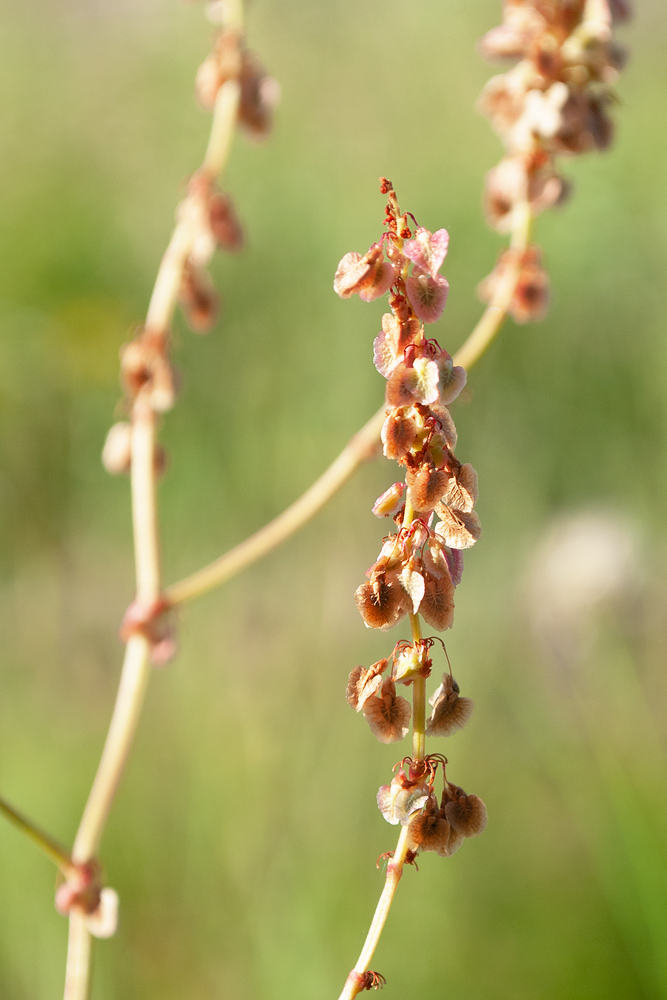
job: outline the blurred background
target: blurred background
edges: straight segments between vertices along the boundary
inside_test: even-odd
[[[667,995],[667,521],[665,276],[667,265],[666,9],[663,0],[638,0],[638,17],[619,33],[633,52],[620,84],[615,148],[564,165],[576,188],[569,204],[537,222],[554,293],[549,319],[538,325],[505,328],[452,410],[459,430],[458,456],[478,469],[483,538],[467,557],[448,649],[461,690],[477,702],[473,721],[446,745],[452,779],[485,798],[490,818],[487,832],[449,860],[426,854],[405,876],[373,966],[388,978],[387,997],[654,999]],[[123,655],[116,631],[134,582],[127,481],[106,476],[98,458],[118,402],[118,349],[144,312],[185,179],[201,159],[210,120],[193,98],[193,78],[213,35],[201,5],[172,0],[29,0],[4,6],[0,44],[0,533],[0,790],[18,807],[69,846],[98,761]],[[153,678],[133,755],[101,848],[108,879],[122,897],[119,934],[97,946],[93,999],[270,1000],[336,997],[357,955],[383,883],[374,861],[397,837],[376,810],[375,795],[403,748],[380,746],[343,698],[349,669],[388,654],[404,628],[385,635],[365,630],[351,599],[386,530],[369,508],[396,476],[396,467],[381,459],[365,466],[314,522],[269,558],[181,614],[179,657]],[[348,250],[364,251],[380,232],[383,204],[376,178],[385,173],[422,226],[450,230],[450,304],[433,333],[453,352],[481,314],[474,287],[490,270],[503,241],[487,229],[480,209],[481,182],[502,148],[473,103],[493,69],[475,54],[475,39],[500,20],[497,0],[337,1],[255,0],[248,16],[249,42],[283,87],[275,132],[261,148],[238,137],[225,183],[247,228],[248,248],[213,262],[225,309],[214,333],[198,338],[178,319],[174,336],[184,392],[162,431],[172,464],[160,488],[165,577],[170,583],[244,538],[304,490],[381,403],[385,385],[371,362],[383,304],[339,300],[330,288],[337,261]],[[46,1000],[61,995],[67,927],[53,908],[53,866],[4,822],[0,826],[0,996],[7,1000]]]

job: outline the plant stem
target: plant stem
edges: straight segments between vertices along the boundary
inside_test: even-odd
[[[210,591],[259,559],[289,537],[325,506],[328,501],[347,480],[362,462],[374,454],[378,447],[380,431],[384,420],[384,408],[376,413],[351,440],[334,462],[301,497],[274,519],[238,545],[212,563],[188,577],[166,589],[164,595],[166,600],[173,605],[186,603]]]
[[[519,253],[528,247],[532,219],[527,201],[519,201],[514,209],[513,216],[513,224],[510,248],[518,252],[507,268],[502,280],[479,321],[465,342],[456,354],[454,359],[455,363],[463,366],[467,370],[475,364],[488,348],[499,332],[507,315],[517,284],[520,273],[520,260]]]
[[[56,865],[65,876],[72,870],[72,862],[70,857],[67,853],[55,840],[35,826],[26,818],[12,807],[5,799],[0,798],[0,812],[15,826],[39,847]]]
[[[352,972],[349,974],[339,1000],[352,1000],[363,988],[359,981],[359,976],[368,970],[388,916],[398,884],[402,875],[408,846],[408,826],[401,829],[394,857],[388,864],[384,887],[376,908],[375,913],[359,958]]]
[[[79,911],[73,910],[70,915],[69,924],[68,945],[65,988],[65,1000],[87,1000],[89,993],[89,973],[91,961],[91,936],[87,928],[84,915]]]
[[[75,840],[72,859],[76,863],[86,862],[96,853],[132,746],[150,675],[150,642],[145,636],[137,633],[128,638],[116,701],[102,755]],[[156,415],[141,392],[133,406],[131,482],[136,578],[136,601],[149,607],[160,597],[161,589],[155,467]],[[186,263],[192,250],[195,231],[186,211],[177,223],[160,265],[147,313],[146,327],[165,333],[170,328]],[[231,79],[221,87],[216,98],[209,140],[202,169],[212,177],[220,174],[226,164],[237,119],[240,94],[239,84]],[[73,909],[71,913],[64,999],[69,1000],[86,1000],[89,989],[91,949],[90,935],[82,915]],[[228,7],[230,25],[240,31],[243,23],[243,0],[233,0]]]
[[[316,515],[350,478],[361,464],[373,456],[378,445],[385,414],[383,405],[348,443],[336,459],[308,490],[284,511],[242,542],[203,568],[167,588],[165,597],[172,606],[187,603],[221,585],[277,547]],[[519,266],[508,267],[503,281],[472,332],[453,358],[454,363],[469,370],[477,363],[498,333],[506,317],[519,278]],[[529,208],[523,201],[517,207],[511,243],[512,249],[525,249],[528,244],[531,220]]]

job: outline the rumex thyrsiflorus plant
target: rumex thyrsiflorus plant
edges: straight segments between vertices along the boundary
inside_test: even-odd
[[[561,47],[577,32],[581,25],[574,23],[566,25],[569,33],[564,33],[557,24],[554,29],[545,19],[548,14],[556,8],[546,6],[537,11],[533,19],[532,34],[524,32],[522,44],[527,47],[525,51],[516,51],[504,54],[514,55],[522,62],[527,59],[532,76],[525,75],[520,78],[526,82],[524,94],[519,93],[524,103],[516,111],[516,123],[520,123],[517,133],[522,132],[521,137],[522,142],[526,142],[526,134],[535,147],[531,152],[516,145],[508,146],[508,158],[512,160],[513,181],[499,191],[496,183],[495,209],[502,200],[505,209],[502,218],[507,231],[511,231],[513,243],[513,254],[503,260],[495,272],[492,280],[483,291],[484,296],[491,298],[489,311],[484,313],[484,325],[481,331],[486,335],[492,327],[494,333],[499,327],[499,320],[509,308],[517,319],[536,318],[544,313],[546,301],[546,280],[544,266],[541,259],[530,245],[528,231],[532,212],[547,205],[548,200],[546,192],[551,196],[556,186],[560,186],[558,198],[562,198],[563,186],[560,177],[563,165],[555,159],[579,150],[573,147],[582,147],[582,142],[572,143],[571,122],[568,118],[568,135],[563,138],[558,127],[558,115],[565,112],[569,96],[565,95],[561,83],[569,89],[571,81],[562,69],[549,68],[540,78],[536,75],[540,67],[535,68],[537,64],[534,54],[537,46],[554,37],[561,31],[562,37],[557,39]],[[125,390],[130,401],[134,402],[146,384],[151,382],[151,400],[158,408],[170,402],[175,388],[171,370],[172,361],[167,352],[167,347],[171,337],[164,337],[164,331],[156,335],[147,324],[143,331],[139,333],[137,339],[127,338],[134,345],[126,349],[123,362],[125,373]],[[197,587],[203,588],[202,577],[199,577],[199,583],[184,581],[174,587],[169,587],[166,592],[158,595],[155,605],[147,607],[144,601],[133,602],[132,608],[125,621],[123,632],[126,637],[143,636],[151,645],[154,654],[166,654],[173,644],[175,636],[175,628],[178,623],[173,612],[169,615],[168,610],[170,606],[177,606],[197,592]],[[194,323],[200,326],[210,318],[212,301],[211,289],[206,280],[202,268],[208,251],[205,238],[184,270],[183,279],[178,288],[183,304],[187,308]],[[417,209],[414,202],[419,200],[419,195],[412,184],[408,175],[403,174],[399,189],[406,202],[406,206],[414,209],[420,221],[433,228],[444,224],[451,228],[453,233],[452,244],[458,254],[461,243],[457,236],[455,225],[450,225],[448,212],[444,206],[448,195],[443,191],[442,195],[443,207],[441,211],[424,211],[423,200]],[[413,491],[420,486],[437,489],[437,484],[442,481],[443,466],[438,466],[439,455],[432,453],[423,468],[412,468],[406,469],[412,482],[411,487]],[[386,418],[382,414],[372,427],[372,432],[356,440],[355,444],[346,454],[347,465],[342,462],[343,473],[347,475],[352,467],[357,466],[368,453],[368,446],[379,438],[380,426]],[[192,199],[190,205],[182,211],[181,220],[192,208],[193,216],[202,219],[202,206],[213,197],[220,199],[220,195],[210,190],[203,190],[209,184],[199,185],[200,176],[190,180],[188,189],[183,191],[187,199]],[[128,430],[129,421],[124,419],[120,427],[114,432],[116,440],[112,439],[107,452],[107,461],[113,466],[113,458],[118,461],[127,445],[132,445],[132,435]],[[273,501],[272,493],[271,474],[267,475],[266,450],[259,449],[253,453],[254,474],[262,472],[262,478],[257,483],[256,489],[269,497]],[[380,650],[378,655],[386,656],[391,662],[383,673],[378,692],[389,678],[389,670],[397,671],[403,668],[399,665],[407,658],[408,648],[398,645],[393,658],[389,656],[390,650]],[[199,96],[205,103],[207,94],[210,102],[211,89],[217,94],[220,81],[214,78],[215,74],[211,73],[210,61],[199,77]],[[421,307],[428,307],[429,299],[437,301],[437,295],[431,295],[439,288],[435,275],[430,275],[427,268],[421,267],[422,277],[421,287],[424,300]],[[540,168],[544,172],[538,179],[540,185],[544,179],[544,191],[540,191],[540,198],[526,198],[522,186],[522,169],[530,183],[536,184],[537,170],[536,165],[541,156],[543,162]],[[480,791],[483,797],[488,798],[488,790],[472,771],[463,778],[458,777],[458,764],[451,775],[447,772],[448,779],[460,781],[467,787],[469,783],[476,791]],[[452,658],[455,674],[464,684],[464,692],[468,694],[468,683],[465,672],[468,657],[458,650]],[[471,461],[475,466],[479,464],[474,441],[470,441],[466,438],[464,421],[463,445],[457,451],[462,461]],[[439,651],[439,643],[423,651],[424,660],[431,659],[439,663],[437,667],[438,675],[445,673],[445,679],[451,676],[448,670],[444,670],[444,652]],[[245,661],[248,655],[246,648],[225,642],[224,649],[220,654],[221,663],[240,656],[241,661]],[[459,343],[464,339],[457,324],[455,328],[449,319],[450,326],[446,335],[437,332],[437,338],[449,346]],[[401,782],[412,780],[410,772],[415,776],[414,766],[415,756],[411,749],[412,762],[405,760],[404,765],[397,773],[394,788]],[[509,29],[515,33],[519,30],[515,27],[520,19],[520,7],[524,8],[525,15],[530,5],[507,5]],[[413,566],[406,575],[408,596],[410,588],[420,587],[419,578],[423,579],[425,591],[427,579],[418,567]],[[413,817],[423,825],[432,820],[435,827],[442,819],[438,817],[432,818],[430,811],[433,802],[429,799],[427,809],[423,804],[419,817]],[[283,521],[280,531],[292,530],[295,523],[313,508],[305,504],[292,515],[292,526]],[[218,571],[211,570],[208,577],[209,584],[218,581],[222,578],[221,573],[230,572],[230,560],[224,561],[218,565]],[[108,851],[102,850],[102,857],[109,872],[112,885],[118,885],[113,870],[113,852],[110,847]],[[169,475],[173,478],[179,477],[179,454],[177,449],[169,447],[170,458],[173,464]],[[361,650],[358,655],[353,655],[346,662],[339,665],[340,677],[344,676],[353,664],[364,659]],[[600,127],[600,120],[597,110],[593,120],[594,128],[585,127],[581,135],[602,135],[603,131]],[[428,787],[432,778],[440,781],[442,774],[442,762],[438,762],[437,775],[426,769],[422,775]],[[238,367],[220,375],[221,391],[225,378],[242,380],[242,374]],[[422,553],[416,551],[417,535],[421,529],[418,523],[421,517],[415,519],[416,526],[407,543],[415,546],[415,559]],[[577,100],[581,109],[581,94],[585,96],[587,92],[581,80],[581,72],[577,78],[575,74]],[[600,91],[609,86],[609,80],[596,79],[592,85],[598,101]],[[457,693],[453,687],[450,691],[442,690],[442,706],[450,699],[455,702]],[[339,235],[340,251],[331,259],[335,261],[348,243],[341,226]],[[242,202],[238,200],[237,194],[241,189],[237,183],[229,190],[233,190],[241,217],[245,215]],[[222,210],[223,219],[228,229],[231,224],[227,209],[217,200],[216,207]],[[431,362],[438,367],[436,357],[416,359],[425,363],[421,366],[427,374],[430,370],[428,366]],[[159,449],[155,449],[154,458],[156,465],[156,471],[160,472],[163,462],[163,456]],[[372,715],[372,707],[376,708],[375,716],[382,719],[382,707],[373,704],[369,697],[369,705],[366,715]],[[568,42],[568,72],[577,65],[570,55],[574,47],[574,42]],[[472,400],[474,406],[468,407],[465,398],[460,405],[470,412],[480,405],[480,395]],[[275,532],[264,536],[264,545],[274,545],[277,536]],[[608,119],[610,110],[608,102],[596,105]],[[192,396],[196,395],[197,388],[191,377],[186,385]],[[271,419],[266,420],[265,441],[270,441],[271,433]],[[392,387],[398,392],[405,392],[405,385],[396,377],[396,385]],[[432,556],[431,548],[428,544],[423,551],[423,558],[427,562]],[[414,369],[414,364],[408,364],[414,360],[408,352],[408,357],[401,362],[409,369]],[[468,368],[472,367],[470,360],[458,357],[456,366],[463,364]],[[479,265],[479,273],[482,274],[491,269],[485,261]],[[296,362],[290,357],[286,348],[284,359],[287,365],[292,365]],[[246,558],[249,550],[245,549],[235,557],[242,562]],[[426,882],[422,871],[417,880],[425,894],[424,886]],[[367,200],[372,204],[374,200],[371,184],[369,182]],[[467,592],[465,588],[461,592],[460,603],[465,607]],[[391,989],[396,988],[396,975],[389,975],[389,980]],[[220,212],[217,214],[208,212],[209,223],[213,219],[220,221]],[[313,502],[322,503],[323,495],[321,489],[319,494],[315,494]],[[424,859],[423,868],[439,859],[433,857]],[[461,293],[461,285],[452,283],[460,302]],[[220,43],[216,43],[216,52],[220,55],[226,47]],[[488,505],[490,501],[487,490],[483,488],[482,497]],[[362,570],[369,560],[362,560],[354,571]],[[481,689],[475,692],[475,699],[482,705]],[[188,618],[181,616],[186,632],[190,626]],[[371,696],[378,704],[383,700],[375,691]],[[382,157],[378,157],[378,169],[385,169]],[[122,893],[123,907],[127,913],[126,893]],[[598,47],[601,51],[607,43],[604,39],[598,39],[600,43]],[[551,265],[548,241],[544,240],[547,245],[547,262]],[[508,455],[512,453],[513,443],[507,442]],[[223,516],[231,520],[234,516],[232,512],[226,512]],[[371,800],[376,788],[369,787],[368,792]],[[509,303],[506,308],[503,302],[503,296],[509,296]],[[319,334],[314,327],[313,332],[313,343]],[[493,544],[493,531],[488,540],[485,544]],[[440,71],[446,81],[446,65]],[[381,961],[380,967],[385,975],[388,971]],[[274,378],[279,379],[278,368],[274,368]],[[252,184],[252,178],[248,178],[245,183],[249,188]],[[458,706],[465,705],[465,700],[458,698]],[[394,169],[386,168],[391,176],[395,177]],[[295,465],[298,469],[298,452],[295,452]],[[254,277],[257,282],[261,272],[255,271]],[[425,634],[430,639],[432,629],[428,628]],[[555,282],[555,292],[559,295],[559,285]],[[451,21],[448,30],[453,30],[455,22]],[[270,393],[270,386],[265,386],[263,392]],[[337,485],[341,480],[334,477],[333,485]],[[253,229],[249,231],[250,243],[253,238]],[[414,408],[414,404],[405,403],[406,408]],[[60,899],[63,904],[65,893],[61,892]],[[195,509],[190,516],[200,516]],[[503,595],[499,593],[495,600],[500,601]],[[407,276],[410,281],[415,277],[414,273]],[[179,336],[177,331],[175,339],[177,347]],[[186,344],[184,353],[192,348]],[[471,392],[475,393],[475,385],[473,381]],[[496,176],[494,183],[504,178]],[[560,221],[565,226],[566,221],[564,216]],[[436,289],[429,285],[430,277]],[[382,590],[376,578],[377,590]],[[399,681],[397,686],[399,693],[402,689]],[[118,414],[126,419],[128,413]],[[322,323],[312,324],[319,329]],[[485,517],[485,524],[488,534],[488,523]],[[377,979],[372,985],[376,985],[381,981]],[[394,407],[398,407],[396,395]],[[372,550],[372,544],[368,542],[368,548]],[[443,598],[444,594],[439,592],[438,597]],[[237,243],[235,236],[230,242]],[[39,814],[33,807],[30,811]],[[223,318],[223,329],[227,319]],[[387,695],[391,693],[387,684]],[[124,336],[119,333],[118,341]],[[428,404],[417,403],[418,407]],[[328,489],[333,488],[330,480]],[[441,413],[442,421],[447,419]],[[410,642],[409,646],[414,648],[414,643]],[[381,779],[388,782],[388,776]],[[439,132],[434,124],[434,132]],[[237,333],[236,337],[237,343],[240,337]],[[469,354],[471,349],[470,344],[467,349]],[[111,444],[115,445],[115,451],[111,448]],[[547,124],[548,115],[552,117]],[[508,199],[511,204],[507,210]],[[228,292],[223,288],[226,298]],[[574,5],[571,10],[576,14]],[[530,123],[536,123],[534,129]],[[481,482],[484,487],[484,475]],[[139,640],[134,639],[133,646]],[[529,210],[525,209],[528,201]],[[385,336],[390,331],[384,330]],[[448,607],[446,600],[443,607]],[[371,663],[370,658],[364,662]],[[550,182],[551,186],[547,185],[546,180]],[[254,627],[251,621],[250,630]],[[539,23],[539,31],[535,26]],[[554,174],[558,175],[554,182]],[[478,739],[484,739],[481,734]],[[421,511],[420,515],[428,512]],[[337,711],[332,707],[331,712]],[[412,606],[414,610],[414,597]],[[414,874],[410,872],[411,879]],[[562,99],[562,104],[557,103]],[[351,305],[350,309],[356,308]],[[526,66],[524,70],[527,75]]]

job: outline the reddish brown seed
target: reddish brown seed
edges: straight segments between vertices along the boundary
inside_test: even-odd
[[[437,469],[429,462],[423,462],[415,469],[408,469],[406,478],[408,486],[410,498],[415,511],[419,513],[432,510],[443,496],[450,482],[450,472],[444,469]]]
[[[453,829],[465,837],[477,836],[483,832],[487,824],[487,811],[484,803],[477,795],[468,796],[463,793],[445,805],[446,816]]]
[[[448,574],[437,577],[430,574],[425,574],[425,592],[419,608],[420,613],[428,624],[439,630],[444,630],[452,627],[454,614],[454,587]]]
[[[385,420],[382,430],[382,438],[385,456],[389,459],[400,461],[406,456],[415,443],[417,436],[417,426],[414,420],[406,414],[405,409],[399,408],[389,412]]]
[[[353,669],[349,675],[346,693],[347,702],[357,711],[361,711],[366,700],[378,691],[382,682],[381,675],[388,665],[388,659],[383,659],[375,663],[366,671],[360,665]]]
[[[367,627],[386,630],[396,625],[408,610],[409,598],[399,583],[392,580],[387,581],[383,575],[377,577],[371,582],[362,584],[355,593],[355,603]]]

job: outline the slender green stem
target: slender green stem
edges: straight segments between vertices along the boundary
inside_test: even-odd
[[[49,857],[66,877],[73,869],[72,860],[65,850],[52,838],[33,824],[29,820],[16,810],[5,800],[0,797],[0,812],[18,829],[39,847],[41,851]]]

